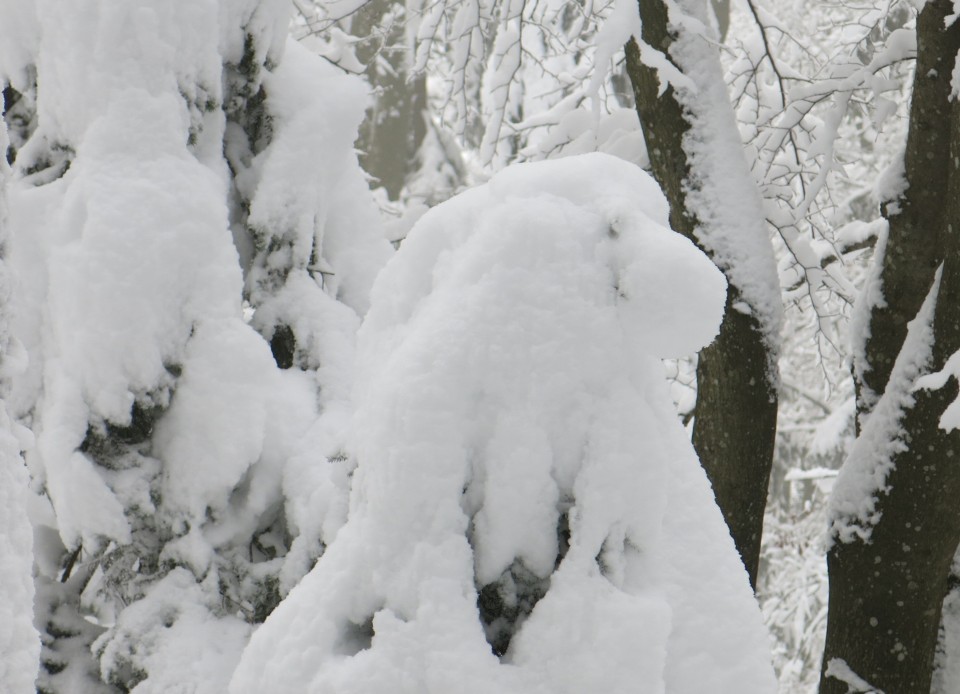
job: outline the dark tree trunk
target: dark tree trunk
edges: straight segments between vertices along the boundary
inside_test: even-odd
[[[930,286],[934,272],[944,257],[943,240],[947,183],[955,164],[947,140],[954,106],[949,99],[954,58],[960,45],[960,28],[956,25],[944,31],[944,14],[952,11],[952,3],[941,0],[926,5],[917,22],[918,53],[904,166],[909,188],[896,199],[884,202],[882,210],[889,223],[888,241],[881,276],[886,306],[874,309],[870,318],[871,334],[866,343],[862,378],[857,379],[858,414],[871,411],[878,396],[883,393],[906,334],[907,324],[916,315]]]
[[[774,359],[756,312],[750,315],[731,308],[744,298],[726,272],[729,284],[726,311],[717,339],[700,353],[697,371],[697,398],[693,442],[750,578],[751,585],[755,587],[759,560],[761,533],[775,438],[778,402]],[[628,73],[632,82],[653,174],[669,201],[671,226],[712,255],[696,236],[701,222],[687,205],[687,191],[690,184],[688,156],[682,144],[691,124],[671,87],[658,97],[659,82],[656,70],[643,64],[637,44],[631,39],[626,48]],[[675,38],[670,32],[666,7],[661,0],[639,0],[643,41],[667,55]]]
[[[955,379],[937,391],[918,390],[901,423],[907,448],[893,456],[893,466],[877,504],[880,517],[867,544],[858,539],[845,544],[837,539],[828,553],[830,592],[824,671],[832,660],[841,659],[860,677],[889,694],[929,692],[943,601],[947,591],[950,567],[960,539],[960,431],[946,432],[939,425],[940,416],[959,391]],[[904,167],[908,186],[898,198],[883,205],[890,229],[880,275],[886,306],[873,308],[861,377],[858,381],[858,416],[868,415],[886,388],[907,332],[907,323],[915,317],[933,282],[937,266],[944,265],[934,318],[934,342],[928,371],[938,371],[960,346],[960,261],[956,236],[960,231],[960,121],[960,110],[950,98],[953,63],[960,45],[960,26],[944,29],[946,15],[953,12],[952,0],[933,0],[925,6],[917,21],[918,54]],[[847,684],[821,674],[820,694],[846,694]]]
[[[936,391],[917,390],[914,406],[906,411],[902,424],[910,448],[893,457],[893,468],[886,481],[889,492],[881,494],[876,508],[881,515],[868,543],[858,540],[848,543],[836,542],[828,553],[830,592],[824,670],[834,658],[842,659],[856,674],[886,693],[929,693],[943,601],[947,591],[950,567],[960,538],[960,464],[960,430],[948,433],[939,427],[940,415],[959,393],[954,379]],[[944,265],[934,324],[935,341],[930,371],[937,371],[960,346],[960,265],[955,251]],[[822,675],[820,694],[847,694],[846,683]]]

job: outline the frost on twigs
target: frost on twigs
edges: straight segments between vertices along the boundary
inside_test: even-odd
[[[32,581],[32,534],[27,514],[28,479],[17,441],[10,431],[11,423],[4,406],[0,402],[0,594],[3,598],[0,608],[0,681],[0,690],[14,694],[28,694],[33,691],[33,681],[36,675],[40,644],[33,622],[34,587]]]
[[[445,693],[634,692],[641,681],[648,691],[769,692],[774,686],[766,655],[766,638],[746,577],[699,465],[672,406],[660,356],[689,353],[713,339],[725,304],[723,275],[690,242],[667,228],[667,205],[652,179],[630,163],[597,154],[512,167],[424,215],[373,286],[371,307],[359,334],[354,441],[357,455],[348,520],[314,568],[255,633],[230,684],[232,692]]]
[[[776,236],[785,306],[813,309],[811,328],[817,344],[816,360],[823,366],[841,360],[844,352],[838,338],[855,297],[860,273],[858,258],[851,253],[866,247],[867,243],[850,244],[837,233],[848,220],[870,221],[879,215],[878,202],[887,203],[887,212],[895,211],[902,177],[887,177],[887,183],[875,188],[874,182],[902,147],[906,120],[904,110],[916,49],[914,30],[905,27],[915,14],[902,0],[863,5],[836,3],[811,12],[809,2],[756,0],[733,16],[727,77],[747,155],[764,198],[766,216]]]

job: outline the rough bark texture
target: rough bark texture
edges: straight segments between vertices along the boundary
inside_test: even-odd
[[[881,276],[886,306],[874,309],[870,321],[870,336],[866,341],[863,379],[857,383],[858,412],[869,412],[876,402],[872,394],[882,395],[906,334],[907,324],[917,313],[929,289],[934,271],[943,259],[943,240],[947,182],[953,166],[952,155],[946,141],[953,106],[949,100],[953,61],[960,44],[960,27],[955,25],[948,31],[944,31],[944,14],[952,11],[952,3],[940,0],[927,4],[917,21],[918,56],[910,114],[910,126],[904,158],[904,166],[909,187],[899,198],[883,202],[882,211],[889,222],[889,235]]]
[[[869,542],[835,543],[828,554],[830,593],[824,671],[832,659],[843,659],[855,673],[886,693],[929,693],[943,601],[947,591],[950,567],[960,539],[960,433],[940,430],[939,419],[946,406],[957,396],[958,385],[953,378],[941,391],[918,391],[902,422],[908,449],[895,456],[886,491],[877,502],[881,515]],[[953,11],[952,0],[930,1],[918,17],[918,57],[904,169],[909,186],[899,199],[883,206],[891,227],[881,275],[886,307],[873,309],[870,326],[872,335],[866,346],[867,372],[858,387],[858,415],[868,414],[875,403],[869,392],[883,393],[904,340],[908,322],[914,318],[932,283],[937,266],[944,264],[934,320],[934,343],[930,371],[937,371],[960,346],[960,247],[957,237],[960,227],[960,110],[949,98],[954,57],[960,47],[960,27],[944,28],[944,17]],[[846,694],[847,684],[821,675],[820,694]]]
[[[777,395],[769,349],[758,319],[730,308],[742,299],[738,288],[730,282],[724,319],[717,339],[700,353],[697,371],[698,390],[693,442],[754,587],[759,561],[761,533],[776,431]],[[691,124],[670,86],[660,97],[657,71],[641,63],[638,46],[632,39],[626,48],[628,73],[632,82],[653,173],[669,201],[671,225],[710,255],[710,250],[698,241],[697,230],[701,221],[686,206],[689,165],[683,142]],[[638,0],[643,23],[642,38],[648,44],[667,55],[674,38],[670,32],[666,7],[661,0]]]
[[[358,144],[361,165],[387,192],[391,200],[398,199],[410,174],[415,170],[415,157],[426,136],[427,126],[425,114],[427,97],[425,75],[419,75],[408,81],[408,60],[403,17],[396,17],[384,22],[388,14],[398,12],[398,5],[389,0],[371,0],[357,13],[351,29],[354,34],[365,39],[356,48],[357,57],[366,67],[366,77],[375,89],[374,101],[361,128]]]

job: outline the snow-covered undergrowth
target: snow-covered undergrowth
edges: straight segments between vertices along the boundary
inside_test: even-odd
[[[772,691],[767,640],[747,580],[698,462],[672,407],[660,358],[689,354],[713,339],[725,300],[723,275],[687,241],[667,229],[667,205],[653,181],[631,164],[600,154],[513,168],[424,216],[387,269],[391,250],[352,146],[366,101],[366,88],[287,39],[287,0],[0,0],[0,75],[5,103],[0,143],[10,145],[2,176],[0,296],[0,591],[0,691],[74,694],[192,692],[279,692],[683,692]]]
[[[672,406],[659,357],[689,353],[711,340],[722,314],[725,281],[716,269],[691,243],[667,229],[667,204],[652,179],[632,165],[601,154],[513,167],[426,214],[378,278],[360,337],[353,437],[358,459],[347,522],[316,566],[253,636],[232,682],[232,692],[637,692],[772,692],[767,639],[745,576],[706,480]]]
[[[306,571],[344,518],[349,459],[343,452],[343,423],[347,419],[354,337],[373,277],[391,252],[352,147],[365,106],[366,88],[288,40],[289,6],[284,0],[225,0],[197,2],[0,1],[0,68],[12,171],[5,179],[4,254],[13,279],[3,297],[3,393],[12,415],[34,433],[9,447],[10,427],[5,427],[1,465],[5,509],[21,523],[4,523],[0,546],[22,547],[23,502],[11,485],[21,479],[16,451],[23,446],[30,479],[39,596],[36,614],[44,645],[39,686],[45,692],[105,691],[91,676],[125,691],[221,693],[250,631]],[[4,566],[4,602],[29,603],[16,557]],[[11,652],[0,639],[4,667],[33,652],[19,612],[10,618],[22,648]],[[3,691],[32,691],[33,675],[0,672]]]

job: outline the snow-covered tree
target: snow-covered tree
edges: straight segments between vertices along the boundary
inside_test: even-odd
[[[254,635],[230,686],[232,692],[572,692],[768,692],[773,687],[764,634],[746,576],[689,441],[673,410],[659,357],[690,352],[710,340],[721,319],[725,284],[721,274],[690,242],[667,228],[667,205],[654,181],[632,164],[599,154],[510,167],[485,184],[434,208],[422,218],[378,278],[359,340],[357,407],[352,436],[358,453],[347,522],[316,566]]]
[[[289,7],[281,0],[225,0],[218,2],[7,1],[0,4],[4,40],[0,58],[12,173],[5,174],[5,263],[13,277],[4,293],[4,387],[10,413],[31,428],[34,440],[18,437],[30,470],[38,589],[37,619],[44,643],[39,689],[45,692],[172,691],[222,692],[253,624],[262,620],[310,566],[342,521],[350,460],[341,438],[351,380],[352,342],[373,276],[391,251],[352,147],[365,104],[365,88],[288,39]],[[16,464],[18,444],[3,444],[4,512],[17,514]],[[23,528],[9,523],[3,530],[19,548]]]
[[[0,595],[2,599],[0,622],[4,625],[0,637],[0,688],[12,694],[28,694],[34,691],[34,681],[38,672],[40,641],[33,625],[32,607],[34,594],[33,575],[32,530],[27,516],[28,502],[27,472],[21,453],[22,443],[30,439],[29,432],[10,418],[4,404],[0,401]],[[11,172],[8,164],[4,157],[0,161],[0,303],[0,378],[7,380],[15,369],[17,346],[9,330],[9,304],[12,291],[10,274],[5,258],[7,226],[5,194],[6,184]],[[5,124],[0,123],[0,151],[6,151],[9,142]]]
[[[956,8],[947,0],[818,5],[791,0],[470,1],[287,0],[0,0],[0,150],[0,430],[0,690],[80,693],[254,691],[634,691],[768,691],[773,687],[750,593],[661,378],[660,356],[686,385],[681,410],[747,566],[755,573],[771,455],[774,499],[756,587],[772,632],[782,694],[810,693],[826,629],[824,557],[816,528],[829,521],[831,595],[823,690],[955,691],[960,680],[959,514],[955,508],[956,283]],[[719,339],[692,360],[720,321],[722,278],[689,241],[704,250],[730,286]],[[863,282],[852,354],[843,346],[852,302]],[[428,213],[401,244],[416,218],[472,181],[493,180]],[[521,167],[512,164],[597,151],[616,153]],[[384,229],[402,250],[370,289],[391,253]],[[849,451],[828,508],[824,493]],[[378,211],[404,216],[385,226]]]

